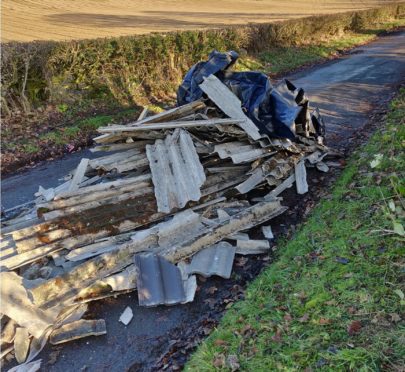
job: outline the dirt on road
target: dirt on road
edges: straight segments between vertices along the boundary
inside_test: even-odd
[[[352,0],[341,1],[325,0],[309,0],[304,3],[299,0],[284,1],[280,0],[206,0],[202,1],[194,0],[139,0],[135,1],[103,0],[73,0],[69,1],[57,0],[3,0],[1,6],[1,41],[66,40],[142,34],[153,32],[161,32],[219,27],[235,24],[260,23],[277,21],[319,14],[326,14],[372,8],[397,1],[377,0],[360,1]]]

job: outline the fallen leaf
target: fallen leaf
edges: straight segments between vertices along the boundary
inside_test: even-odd
[[[250,258],[244,257],[237,257],[239,258],[235,259],[235,265],[239,267],[245,266],[249,259]]]
[[[225,355],[223,354],[216,354],[213,361],[213,366],[216,368],[221,368],[225,367]]]
[[[302,323],[303,323],[308,321],[309,319],[309,314],[307,313],[305,313],[302,317],[297,320]]]
[[[240,332],[243,336],[245,334],[252,329],[251,325],[249,324],[245,325],[241,330]]]
[[[390,314],[391,316],[391,321],[393,322],[397,322],[401,321],[401,316],[400,318],[399,314],[395,313]]]
[[[230,367],[232,372],[239,370],[240,366],[238,359],[239,358],[235,355],[229,355],[227,359],[227,362],[229,366]]]
[[[388,205],[389,207],[392,212],[395,212],[396,209],[394,201],[391,199],[390,201],[389,199]]]
[[[357,309],[351,306],[352,307],[349,307],[347,311],[348,311],[349,314],[355,314],[357,311]]]
[[[319,323],[321,325],[327,325],[332,323],[332,320],[330,319],[324,318],[320,318]]]
[[[229,345],[228,342],[225,341],[221,339],[218,339],[214,341],[214,345],[217,346],[227,346]]]
[[[396,234],[404,237],[405,235],[405,230],[402,224],[396,221],[394,221],[393,224],[393,229]]]
[[[211,287],[207,289],[207,293],[212,295],[213,294],[218,290],[218,288],[214,286]]]
[[[383,155],[381,154],[378,154],[374,155],[374,158],[370,163],[371,168],[375,168],[379,166],[383,158]]]
[[[281,333],[280,329],[277,329],[276,333],[270,338],[275,342],[281,342]]]
[[[395,293],[399,296],[401,300],[404,300],[405,296],[402,290],[398,289],[395,289],[394,292]]]
[[[348,327],[348,331],[349,335],[353,335],[359,333],[362,327],[361,322],[359,321],[353,321]]]
[[[292,320],[292,318],[290,314],[286,313],[284,316],[284,320],[286,320],[288,322]]]

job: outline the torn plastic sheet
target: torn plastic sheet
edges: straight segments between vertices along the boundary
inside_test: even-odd
[[[314,134],[318,136],[324,136],[324,124],[318,109],[309,114],[308,100],[303,89],[298,89],[290,82],[286,80],[276,87],[272,85],[269,78],[261,72],[237,72],[229,71],[229,67],[235,63],[238,57],[237,53],[233,51],[222,53],[214,50],[209,56],[208,61],[198,63],[189,70],[177,92],[177,102],[179,106],[199,99],[203,96],[203,92],[199,86],[205,78],[212,74],[217,76],[242,102],[242,108],[259,129],[261,133],[271,135],[276,137],[294,139],[297,133],[297,129],[301,132]]]

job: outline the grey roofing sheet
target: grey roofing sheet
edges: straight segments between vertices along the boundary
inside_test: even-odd
[[[229,278],[231,274],[236,248],[227,242],[220,242],[212,246],[202,250],[192,257],[192,261],[189,267],[189,273],[197,273],[207,277],[213,275],[217,275],[225,278]]]
[[[157,254],[136,254],[134,260],[137,271],[137,280],[139,305],[148,307],[162,304],[171,305],[185,302],[187,300],[181,273],[178,267],[158,255]]]
[[[159,139],[152,145],[146,145],[146,152],[150,165],[157,203],[159,212],[169,213],[175,208],[183,208],[189,200],[198,201],[201,196],[200,188],[206,180],[204,169],[199,159],[191,137],[185,130],[180,129],[176,129],[173,133],[168,135],[164,140]]]

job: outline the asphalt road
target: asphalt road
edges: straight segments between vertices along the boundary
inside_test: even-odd
[[[107,335],[80,340],[57,347],[47,346],[41,355],[46,371],[123,371],[134,365],[138,366],[134,370],[149,370],[155,360],[165,351],[172,332],[181,326],[185,330],[193,329],[206,311],[202,290],[197,293],[195,303],[172,307],[142,308],[137,306],[136,293],[100,302],[93,306],[92,314],[97,317],[103,317],[107,324]],[[297,86],[305,89],[311,101],[320,108],[327,124],[327,140],[329,145],[343,149],[348,145],[353,135],[362,130],[370,115],[380,104],[388,101],[405,77],[405,31],[384,37],[366,46],[359,48],[343,58],[287,77]],[[8,177],[2,181],[2,203],[7,208],[29,201],[40,184],[45,187],[55,186],[60,183],[59,179],[77,165],[81,157],[90,155],[87,150],[52,162],[45,162],[30,170]],[[118,321],[120,315],[127,305],[132,307],[134,314],[132,322],[126,327]],[[210,279],[205,286],[215,283],[219,286],[225,283],[219,279]]]

